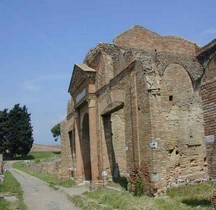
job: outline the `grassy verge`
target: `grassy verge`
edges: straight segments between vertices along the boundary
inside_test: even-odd
[[[127,210],[146,209],[159,210],[154,203],[152,198],[144,196],[139,198],[135,197],[131,194],[127,192],[121,192],[105,190],[97,190],[93,192],[87,192],[81,195],[75,196],[71,198],[72,202],[78,207],[81,209],[96,210],[105,210],[122,209]],[[144,207],[145,204],[145,209]]]
[[[18,160],[34,160],[36,162],[40,162],[42,160],[46,161],[50,161],[58,157],[61,153],[62,152],[58,152],[42,151],[31,151],[27,156],[23,157],[20,157],[22,156],[15,158]]]
[[[169,189],[167,193],[168,196],[161,198],[151,198],[146,196],[136,197],[130,193],[126,192],[120,192],[104,190],[97,190],[93,192],[87,192],[81,195],[75,196],[71,198],[72,202],[78,207],[82,209],[95,210],[110,210],[112,209],[137,210],[190,210],[199,209],[212,210],[212,206],[210,200],[214,186],[210,183],[202,183],[204,184],[190,185],[183,187],[173,189]]]
[[[62,181],[57,178],[56,176],[45,173],[44,173],[37,171],[30,169],[32,168],[26,167],[26,165],[22,162],[15,162],[13,165],[13,167],[20,170],[25,172],[42,180],[48,183],[51,187],[56,188],[56,185],[66,187],[70,187],[74,186],[74,182],[71,180]]]
[[[175,200],[185,204],[192,207],[202,206],[205,207],[210,207],[211,205],[211,201],[210,201],[214,187],[213,183],[209,182],[207,183],[192,185],[190,185],[184,186],[180,188],[169,189],[167,193],[170,197],[171,198],[175,199]]]
[[[60,152],[56,152],[40,151],[33,151],[29,153],[29,155],[34,157],[35,162],[42,161],[40,160],[48,161],[52,161],[52,160],[57,158],[58,156],[59,158]]]
[[[17,200],[17,201],[11,203],[3,199],[0,199],[0,209],[4,210],[9,209],[13,209],[26,210],[27,208],[25,204],[24,205],[23,196],[23,192],[21,189],[20,185],[16,179],[12,176],[10,172],[6,172],[5,175],[4,181],[1,185],[0,183],[0,193],[9,196],[16,196]]]

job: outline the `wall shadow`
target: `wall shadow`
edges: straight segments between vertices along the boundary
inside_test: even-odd
[[[117,183],[118,184],[123,188],[126,190],[129,190],[127,189],[128,183],[128,181],[126,177],[120,177],[116,178],[113,178],[113,182]]]
[[[109,161],[110,165],[111,173],[112,173],[112,177],[116,176],[115,175],[115,167],[119,165],[116,162],[115,154],[113,145],[112,134],[113,136],[112,132],[112,128],[111,115],[104,115],[103,118],[103,123],[105,139],[107,151]]]
[[[200,206],[205,207],[211,207],[212,205],[211,201],[206,199],[186,199],[182,200],[182,202],[183,203],[189,206],[194,207]]]

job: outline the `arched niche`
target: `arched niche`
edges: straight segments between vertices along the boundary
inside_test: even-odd
[[[181,65],[177,64],[169,64],[166,68],[163,75],[161,85],[161,90],[162,92],[164,97],[166,96],[168,97],[164,100],[167,101],[173,101],[177,102],[178,100],[185,99],[191,97],[193,90],[192,83],[188,73]]]
[[[166,153],[166,160],[167,179],[169,183],[180,177],[189,177],[193,174],[203,173],[199,171],[201,170],[205,171],[204,160],[205,152],[203,141],[204,136],[202,108],[199,97],[194,93],[190,77],[185,69],[181,65],[175,64],[171,64],[166,69],[162,78],[161,85],[161,115],[162,119],[161,132],[161,136],[164,142]],[[201,169],[197,169],[196,164],[201,166]]]
[[[191,80],[187,72],[181,65],[175,64],[170,64],[166,68],[161,81],[161,107],[163,123],[163,127],[162,136],[165,141],[166,149],[171,151],[174,150],[180,140],[182,132],[182,138],[187,139],[184,135],[188,135],[188,131],[186,131],[187,128],[183,125],[187,125],[190,114],[190,105],[188,105],[192,97],[193,93],[193,89]]]

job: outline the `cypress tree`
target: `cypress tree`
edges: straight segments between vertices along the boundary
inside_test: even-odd
[[[21,107],[19,106],[21,105],[17,104],[9,111],[8,116],[8,121],[9,127],[8,125],[9,134],[9,138],[8,149],[10,154],[14,156],[19,155],[20,155],[24,156],[28,154],[32,147],[33,141],[33,129],[31,125],[31,122],[30,115],[27,111],[27,110],[26,106]]]

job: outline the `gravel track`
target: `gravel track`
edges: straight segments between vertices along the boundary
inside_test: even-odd
[[[67,198],[67,197],[64,193],[57,190],[55,190],[49,187],[47,183],[37,178],[27,174],[19,170],[15,169],[11,167],[11,163],[8,162],[6,167],[12,174],[17,180],[19,182],[24,193],[24,201],[28,207],[29,210],[78,210]]]

